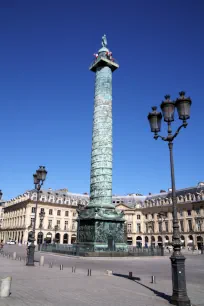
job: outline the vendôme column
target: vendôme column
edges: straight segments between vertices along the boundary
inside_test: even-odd
[[[105,34],[102,38],[102,48],[95,54],[96,58],[90,69],[96,73],[95,82],[94,116],[93,119],[92,148],[91,163],[91,171],[90,194],[90,202],[88,206],[110,208],[115,208],[112,204],[112,72],[119,67],[112,57],[112,53],[107,48],[107,40]]]
[[[91,71],[95,72],[95,86],[94,109],[92,143],[91,166],[90,197],[90,203],[83,209],[78,211],[78,230],[77,241],[78,251],[83,250],[87,252],[110,251],[126,251],[127,247],[125,237],[123,213],[116,210],[112,202],[112,72],[119,67],[113,58],[111,53],[108,49],[106,36],[102,36],[102,47],[95,56],[95,59],[90,68]]]

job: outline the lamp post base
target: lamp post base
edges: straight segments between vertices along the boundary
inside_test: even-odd
[[[34,243],[32,244],[28,247],[27,258],[26,266],[34,266],[34,257],[35,247]]]
[[[188,297],[186,287],[185,268],[185,258],[180,252],[178,253],[174,252],[170,258],[171,259],[172,273],[172,274],[173,294],[171,298],[171,304],[179,306],[191,306],[191,303],[189,298]]]

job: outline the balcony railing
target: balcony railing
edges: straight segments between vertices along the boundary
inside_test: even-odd
[[[118,61],[114,58],[112,58],[112,59],[105,56],[99,56],[93,60],[90,66],[91,67],[92,66],[99,61],[101,60],[99,59],[102,59],[110,61],[118,65]]]

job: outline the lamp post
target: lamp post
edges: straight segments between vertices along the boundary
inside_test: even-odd
[[[35,229],[36,225],[37,209],[38,205],[39,197],[40,190],[46,178],[47,172],[44,166],[40,166],[39,168],[33,176],[34,181],[35,189],[37,193],[37,199],[35,209],[35,213],[32,231],[32,235],[30,241],[31,239],[31,244],[28,248],[27,262],[26,265],[29,266],[34,266],[34,260],[35,246],[34,241],[35,243]]]
[[[56,243],[56,233],[59,229],[59,227],[60,226],[56,225],[54,227],[55,236],[54,237],[54,241],[53,239],[55,245]]]
[[[41,231],[43,227],[43,221],[45,216],[45,212],[41,210],[39,214],[40,223],[39,225],[40,231],[40,235],[38,241],[38,250],[40,250],[42,242],[43,242],[43,233]]]
[[[165,220],[165,213],[163,212],[161,212],[157,214],[158,219],[159,223],[160,225],[161,223],[161,235],[162,239],[161,250],[161,255],[164,256],[164,246],[163,239],[164,241],[163,237],[164,239],[163,234],[163,223]]]
[[[203,245],[202,229],[204,222],[204,217],[200,216],[198,217],[196,217],[197,224],[199,235],[200,233],[201,241],[201,247],[200,245],[201,249],[201,254],[204,254]]]
[[[154,230],[153,232],[154,225],[154,221],[149,221],[147,222],[148,228],[148,233],[150,230],[150,234],[153,234]],[[152,239],[151,241],[151,246],[152,244]]]
[[[152,107],[152,112],[148,114],[148,119],[150,124],[151,130],[154,134],[154,138],[156,141],[160,137],[163,141],[167,141],[168,143],[170,154],[171,181],[172,186],[173,220],[173,253],[171,257],[172,275],[172,281],[173,293],[171,299],[171,303],[178,306],[190,306],[191,303],[188,297],[186,288],[185,267],[185,258],[181,252],[181,245],[179,229],[179,225],[177,215],[177,204],[175,182],[174,168],[173,155],[173,142],[174,138],[178,135],[182,127],[187,128],[187,122],[186,120],[190,118],[190,107],[192,102],[190,98],[185,97],[185,92],[181,91],[179,94],[180,96],[175,102],[170,100],[170,96],[166,95],[164,100],[161,105],[161,109],[163,114],[164,120],[168,125],[168,134],[165,138],[157,134],[160,132],[162,115],[161,112],[157,112],[157,107]],[[179,119],[183,121],[183,124],[179,126],[179,127],[173,135],[172,133],[171,122],[174,121],[174,112],[176,107],[177,109]]]
[[[79,236],[80,223],[80,219],[79,216],[80,212],[84,209],[84,205],[83,205],[79,202],[78,206],[76,210],[78,214],[78,218],[76,219],[77,225],[77,237],[76,252],[77,257],[79,254],[79,241],[80,243],[79,238],[80,234]]]

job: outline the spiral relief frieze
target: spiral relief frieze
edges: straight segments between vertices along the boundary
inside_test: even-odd
[[[94,116],[93,121],[92,146],[91,174],[90,199],[90,205],[100,206],[107,205],[112,205],[112,70],[108,67],[101,67],[96,70],[95,87]]]

